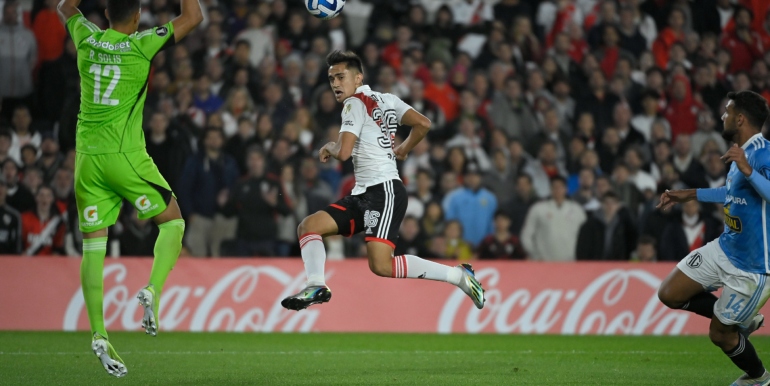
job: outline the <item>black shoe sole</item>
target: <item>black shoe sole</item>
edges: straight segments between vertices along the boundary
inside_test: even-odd
[[[311,299],[303,299],[292,297],[288,297],[282,300],[281,304],[284,308],[297,311],[305,309],[314,304],[326,303],[330,301],[332,294],[328,289],[322,289]]]

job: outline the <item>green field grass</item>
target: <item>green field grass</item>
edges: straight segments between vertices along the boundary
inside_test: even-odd
[[[89,349],[88,333],[36,332],[2,332],[0,336],[0,384],[7,385],[340,385],[510,385],[728,385],[742,373],[705,337],[635,337],[484,335],[342,334],[276,334],[162,333],[155,339],[140,333],[111,333],[111,341],[128,365],[128,375],[121,379],[113,379],[105,373]],[[770,337],[756,337],[751,340],[769,364],[770,355],[761,351],[770,345]]]

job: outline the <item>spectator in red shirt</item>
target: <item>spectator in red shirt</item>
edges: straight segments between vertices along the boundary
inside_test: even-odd
[[[433,102],[441,108],[447,121],[451,121],[455,119],[459,111],[459,100],[458,93],[452,87],[447,80],[447,66],[442,60],[433,60],[430,67],[431,80],[426,86],[424,92],[424,97],[428,100]]]
[[[38,63],[55,60],[62,55],[64,48],[64,43],[67,33],[59,18],[57,11],[58,0],[45,0],[45,7],[36,14],[32,22],[32,29],[36,39],[38,48]]]
[[[526,253],[520,243],[519,239],[509,231],[511,220],[507,214],[499,210],[495,213],[494,220],[494,233],[486,236],[477,248],[477,254],[479,259],[490,259],[501,260],[506,259],[523,260],[527,258]]]
[[[382,52],[382,60],[395,69],[397,74],[401,75],[401,66],[404,55],[410,47],[412,40],[413,32],[409,26],[405,25],[400,25],[396,31],[396,40],[385,47]]]
[[[700,108],[698,104],[693,98],[689,79],[683,75],[678,75],[673,78],[669,91],[669,97],[668,104],[664,114],[665,118],[670,122],[672,129],[672,141],[675,141],[678,134],[691,134],[695,132],[697,128],[696,123],[697,114]]]
[[[725,32],[720,45],[727,50],[732,58],[729,69],[730,74],[739,71],[746,71],[750,70],[753,62],[758,59],[762,58],[763,54],[762,37],[756,32],[751,30],[751,24],[754,17],[753,13],[748,8],[742,7],[737,7],[733,16],[735,23],[735,29],[731,31]]]
[[[676,42],[684,42],[684,28],[686,17],[684,11],[678,8],[672,8],[669,15],[668,22],[669,26],[662,30],[653,44],[652,49],[656,65],[661,68],[667,68],[669,52],[672,45]]]
[[[62,254],[64,250],[65,222],[55,205],[55,198],[53,189],[50,186],[44,185],[39,188],[35,197],[36,205],[36,209],[22,213],[22,235],[24,255],[31,256]]]

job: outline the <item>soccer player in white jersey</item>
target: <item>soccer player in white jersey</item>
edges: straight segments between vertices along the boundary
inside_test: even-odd
[[[766,100],[759,94],[749,91],[726,94],[729,100],[722,118],[724,125],[723,137],[734,144],[721,159],[730,166],[725,186],[711,189],[693,189],[664,192],[658,207],[667,208],[674,204],[694,200],[724,204],[724,231],[719,238],[693,251],[681,261],[661,284],[658,294],[661,301],[670,308],[686,310],[711,319],[709,337],[745,374],[733,382],[733,386],[770,385],[770,374],[766,370],[747,336],[763,325],[764,317],[758,313],[770,295],[770,287],[767,283],[770,267],[768,240],[770,188],[770,142],[763,137],[761,130],[770,112]],[[721,287],[725,288],[719,298],[710,293]]]
[[[404,160],[410,151],[424,138],[431,126],[431,121],[394,95],[375,92],[363,83],[364,76],[362,60],[353,52],[334,51],[327,56],[328,78],[337,102],[343,102],[341,130],[337,142],[329,142],[319,150],[320,162],[327,162],[331,156],[343,162],[353,156],[355,183],[352,194],[305,218],[298,227],[297,231],[307,277],[306,288],[282,301],[282,307],[293,310],[302,310],[313,304],[328,302],[331,298],[331,290],[326,286],[324,274],[325,254],[323,237],[340,234],[348,237],[364,231],[370,270],[378,276],[396,278],[416,278],[448,282],[461,288],[480,310],[484,305],[484,291],[469,263],[452,267],[425,260],[413,255],[393,256],[399,228],[407,207],[407,194],[398,173],[395,160]],[[412,126],[410,134],[397,148],[394,143],[397,125]]]

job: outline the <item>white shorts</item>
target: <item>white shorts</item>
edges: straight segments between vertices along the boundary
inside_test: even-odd
[[[689,277],[700,284],[708,291],[715,291],[724,286],[723,292],[714,307],[714,314],[724,325],[742,325],[750,321],[759,311],[770,296],[770,285],[766,285],[768,275],[746,272],[734,266],[723,251],[717,239],[693,251],[677,264],[677,268]]]

